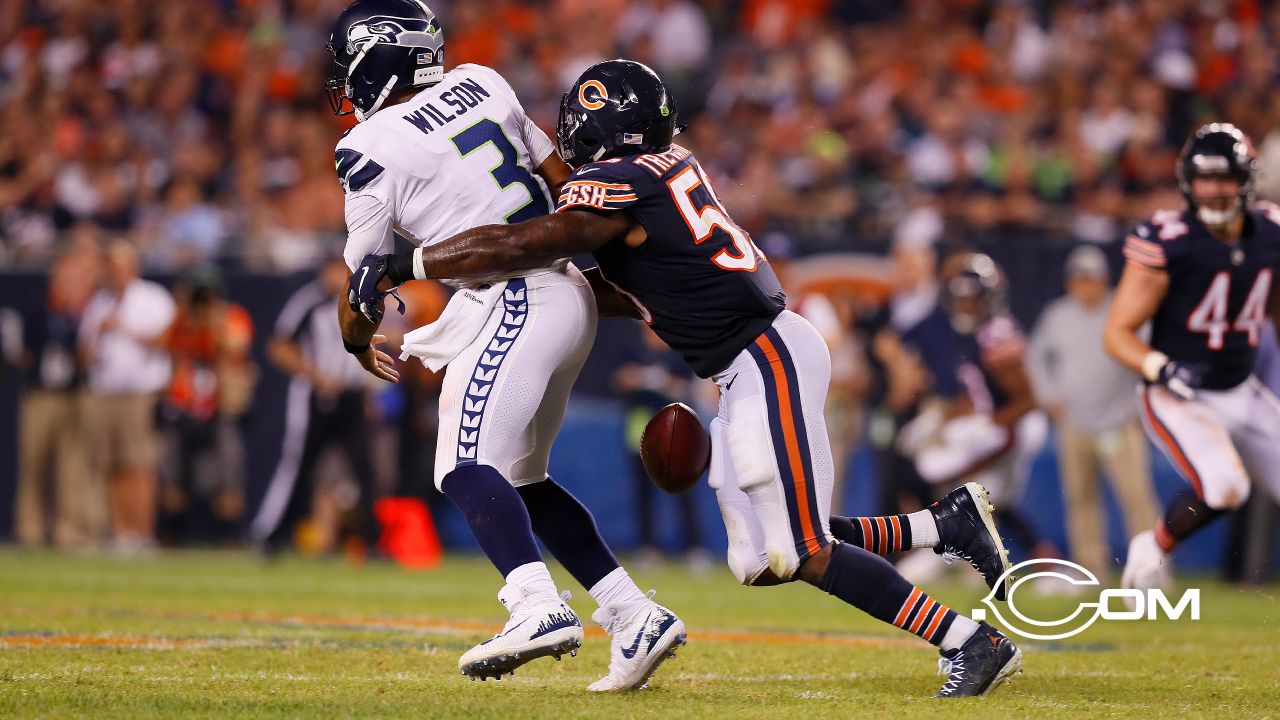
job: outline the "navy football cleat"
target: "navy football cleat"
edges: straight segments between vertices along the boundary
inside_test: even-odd
[[[1014,674],[1022,671],[1022,652],[1014,643],[986,623],[979,623],[979,629],[960,648],[941,652],[939,663],[939,673],[948,675],[947,681],[935,696],[940,698],[982,696],[988,694]]]
[[[1001,578],[1010,567],[1008,553],[997,531],[992,514],[994,509],[989,500],[989,492],[977,482],[968,482],[949,493],[945,497],[929,506],[937,525],[940,541],[934,547],[935,553],[964,559],[980,573],[989,587],[995,589],[995,599],[1004,601],[1012,579],[1007,577],[1001,583]]]

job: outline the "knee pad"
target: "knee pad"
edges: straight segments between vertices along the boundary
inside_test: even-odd
[[[758,415],[746,415],[728,423],[727,436],[730,455],[739,487],[745,492],[749,493],[774,481],[777,476],[777,471],[773,443],[765,418]]]
[[[1214,473],[1201,476],[1201,494],[1205,504],[1214,509],[1226,511],[1240,507],[1246,502],[1250,494],[1251,486],[1243,467],[1235,468],[1228,467]]]
[[[769,567],[766,557],[756,549],[751,541],[747,523],[738,510],[722,503],[721,508],[728,539],[727,563],[736,580],[743,585],[750,585]]]

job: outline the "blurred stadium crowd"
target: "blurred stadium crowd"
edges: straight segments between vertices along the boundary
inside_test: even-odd
[[[865,407],[887,407],[889,432],[910,418],[925,388],[890,340],[855,327],[890,295],[934,284],[932,246],[1030,244],[1032,254],[1053,247],[1053,279],[1031,290],[1034,303],[1012,309],[1026,322],[1058,287],[1066,248],[1082,242],[1112,248],[1136,218],[1182,203],[1172,172],[1177,149],[1193,128],[1210,119],[1230,119],[1251,134],[1259,148],[1259,196],[1280,198],[1280,94],[1275,92],[1280,4],[1250,0],[1051,1],[908,0],[432,0],[445,30],[448,65],[475,62],[500,70],[544,129],[553,129],[561,91],[590,63],[618,55],[651,64],[674,90],[688,131],[679,141],[695,149],[735,219],[780,263],[820,252],[896,252],[879,288],[831,298],[792,283],[792,297],[828,334],[837,366],[831,423],[836,447],[847,456],[864,433]],[[343,241],[342,198],[330,164],[334,143],[350,119],[333,117],[323,96],[328,26],[347,0],[0,0],[0,269],[53,269],[48,315],[64,314],[71,366],[62,379],[45,377],[26,360],[31,387],[83,384],[90,367],[74,368],[78,333],[98,282],[129,284],[138,270],[178,278],[167,329],[135,337],[140,352],[174,368],[153,383],[121,373],[129,392],[163,393],[176,421],[175,462],[188,474],[192,454],[209,445],[230,469],[245,463],[238,441],[224,439],[253,401],[252,315],[259,316],[257,344],[275,327],[278,308],[240,307],[227,298],[221,274],[262,273],[295,276],[319,269]],[[633,354],[612,358],[596,383],[634,408],[691,393],[688,381],[631,329]],[[205,534],[229,533],[249,520],[242,491],[212,493]],[[114,498],[112,525],[143,522],[136,541],[149,542],[154,531]],[[293,375],[306,372],[275,349],[270,358]],[[425,298],[419,319],[429,319],[440,298]],[[1013,269],[1014,301],[1028,281]],[[79,520],[102,531],[106,516]],[[228,422],[180,424],[217,415]],[[685,526],[697,545],[696,521]],[[430,436],[430,426],[404,430]]]

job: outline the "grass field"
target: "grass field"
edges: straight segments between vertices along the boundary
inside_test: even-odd
[[[742,589],[724,571],[696,577],[677,567],[636,574],[643,587],[659,588],[659,599],[685,617],[691,644],[661,670],[648,690],[621,696],[596,696],[584,689],[607,668],[607,640],[592,633],[577,658],[537,660],[501,682],[471,683],[457,674],[457,656],[500,626],[504,615],[495,598],[500,578],[481,558],[452,558],[434,573],[409,573],[387,565],[356,566],[293,557],[267,566],[241,553],[185,552],[134,561],[0,550],[0,717],[269,717],[699,718],[940,717],[1280,717],[1280,593],[1275,586],[1261,590],[1203,582],[1201,621],[1100,622],[1080,637],[1057,644],[1023,642],[1026,672],[988,698],[957,701],[930,700],[940,684],[933,647],[876,622],[809,587]],[[974,607],[979,591],[953,583],[929,589],[958,610]],[[585,619],[593,608],[588,596],[577,588],[573,605]],[[1075,600],[1038,601],[1074,608]],[[568,576],[556,568],[557,580],[568,587]]]

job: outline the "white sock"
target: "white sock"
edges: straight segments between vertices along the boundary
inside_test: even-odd
[[[913,548],[931,548],[940,542],[939,534],[935,519],[929,509],[925,509],[906,515],[910,525]]]
[[[589,588],[589,593],[599,606],[603,607],[607,604],[647,599],[645,595],[622,567],[618,567],[596,583],[593,587]]]
[[[545,595],[554,598],[558,597],[555,585],[549,573],[547,566],[542,562],[531,562],[520,566],[511,571],[506,577],[506,583],[525,589],[530,596],[536,596],[543,600]]]
[[[943,651],[957,649],[970,639],[979,628],[978,624],[970,618],[957,614],[946,634],[943,638],[939,646]]]

